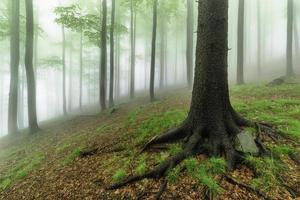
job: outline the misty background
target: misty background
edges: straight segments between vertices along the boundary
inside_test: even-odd
[[[249,83],[256,82],[265,82],[284,75],[286,70],[287,16],[287,0],[245,0],[244,67],[245,81]],[[35,53],[37,97],[37,113],[39,122],[63,116],[62,101],[62,67],[60,63],[62,51],[62,42],[61,25],[55,22],[56,16],[54,9],[59,6],[68,6],[72,4],[79,4],[86,13],[100,13],[100,1],[96,0],[85,1],[71,0],[58,0],[44,1],[34,0],[35,23],[40,27],[39,36],[36,42],[37,51]],[[165,68],[164,88],[173,87],[183,87],[187,85],[186,67],[186,0],[175,0],[179,2],[176,10],[176,14],[167,20],[167,38]],[[142,93],[148,90],[149,86],[152,18],[152,8],[144,8],[142,13],[137,11],[136,55],[135,82],[135,92]],[[99,76],[100,50],[84,37],[83,54],[83,111],[90,106],[95,106],[99,104]],[[80,34],[66,28],[66,35],[67,47],[66,52],[67,82],[67,109],[69,114],[79,113],[79,48]],[[120,35],[120,67],[118,75],[119,81],[119,92],[115,96],[117,100],[124,101],[129,100],[130,76],[130,36],[129,32],[130,22],[130,11],[123,9],[120,23],[128,28],[127,32]],[[7,134],[8,99],[10,75],[9,67],[10,61],[9,49],[10,45],[9,38],[0,39],[0,137]],[[229,55],[228,59],[229,75],[229,82],[234,85],[236,81],[237,55],[237,32],[238,0],[230,0],[229,15]],[[18,124],[21,129],[28,127],[27,110],[27,95],[24,63],[25,41],[21,39],[19,80]],[[300,7],[300,1],[294,1],[294,57],[294,69],[296,73],[300,73],[299,62],[299,41],[298,34],[300,18],[297,14]],[[160,51],[159,46],[160,40],[158,31],[156,66],[156,88],[159,89],[160,65],[159,59]],[[261,74],[257,69],[257,52],[260,48],[262,57]],[[1,0],[0,5],[1,12],[5,12],[8,7],[8,0]],[[194,29],[196,33],[197,19],[197,5],[194,1],[194,18],[195,24]],[[258,46],[258,22],[260,20],[261,44]],[[21,15],[25,16],[25,10],[24,3],[21,3]],[[258,19],[258,5],[260,9],[260,19]],[[108,12],[110,12],[110,2],[108,2]],[[21,29],[21,38],[25,37]]]

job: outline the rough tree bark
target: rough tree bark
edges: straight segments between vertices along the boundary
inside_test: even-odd
[[[244,84],[244,4],[245,4],[244,0],[239,0],[238,17],[238,33],[237,52],[237,84],[239,85]]]
[[[19,34],[20,26],[20,22],[19,18],[20,12],[20,4],[19,0],[12,0],[11,5],[12,6],[11,11],[11,15],[10,30],[11,34],[10,43],[10,82],[9,96],[8,115],[8,133],[11,134],[16,134],[18,131],[17,119],[18,91],[18,85],[19,69],[20,43],[19,45],[20,37],[20,32]]]
[[[38,131],[39,129],[37,120],[36,101],[36,86],[34,70],[33,63],[33,56],[34,34],[34,26],[33,9],[33,5],[32,0],[26,0],[25,5],[26,3],[26,40],[25,61],[25,66],[27,78],[27,91],[28,107],[28,111],[29,129],[30,133],[34,133]]]
[[[63,114],[66,115],[67,113],[66,96],[66,63],[65,59],[66,57],[66,46],[65,29],[63,25],[62,28],[62,41],[63,39],[62,44],[63,42],[62,47],[62,68],[63,66],[62,73],[62,89],[63,105]]]
[[[288,14],[287,21],[287,41],[286,58],[286,76],[289,77],[293,76],[294,75],[293,64],[293,0],[288,0],[287,3],[287,16]]]
[[[152,40],[151,57],[151,61],[150,78],[150,97],[151,101],[155,100],[154,90],[155,84],[155,66],[156,48],[156,43],[157,25],[157,8],[158,0],[154,0],[153,9],[153,19],[152,36]]]
[[[192,86],[193,72],[193,37],[194,19],[194,15],[193,0],[187,0],[187,41],[186,54],[187,72],[187,80],[189,88],[193,87]]]
[[[228,87],[227,57],[228,51],[228,0],[199,0],[198,28],[197,37],[196,60],[195,74],[191,104],[189,113],[186,119],[180,126],[150,140],[144,147],[142,153],[153,145],[182,140],[183,144],[183,150],[176,155],[170,157],[153,169],[143,174],[130,176],[125,180],[110,186],[108,189],[115,189],[134,182],[147,178],[158,179],[166,175],[169,170],[173,168],[186,158],[192,156],[202,153],[212,156],[220,156],[224,155],[227,161],[228,169],[233,169],[236,165],[242,161],[243,153],[235,149],[234,141],[238,133],[240,133],[243,126],[259,127],[260,132],[265,133],[273,133],[270,127],[257,123],[251,122],[241,117],[233,108],[230,103]],[[264,153],[265,149],[257,136],[255,141],[261,153]],[[162,184],[163,191],[166,184]]]
[[[114,35],[115,17],[115,0],[112,0],[112,4],[111,21],[110,38],[110,80],[109,97],[109,107],[113,107],[114,105],[114,68],[115,70],[114,61]]]
[[[100,72],[100,103],[101,109],[102,111],[106,109],[106,92],[107,72],[107,39],[106,41],[107,33],[107,2],[106,0],[102,0],[102,19],[101,38],[101,61]]]

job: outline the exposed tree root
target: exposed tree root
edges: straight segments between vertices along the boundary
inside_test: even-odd
[[[258,135],[255,139],[255,143],[259,149],[259,155],[266,156],[271,154],[264,146],[261,140],[261,135],[265,134],[273,140],[276,141],[282,137],[274,130],[271,125],[264,123],[253,123],[244,119],[234,112],[226,119],[224,123],[219,123],[217,122],[212,125],[210,124],[206,126],[200,125],[197,127],[190,126],[186,123],[179,127],[171,130],[162,135],[152,138],[142,149],[143,152],[153,146],[161,144],[175,142],[180,140],[183,141],[183,150],[175,156],[170,157],[161,164],[155,167],[151,170],[141,175],[133,175],[120,182],[110,185],[107,189],[111,190],[120,188],[129,184],[146,179],[159,179],[166,176],[168,172],[179,164],[185,159],[189,157],[204,153],[210,156],[220,156],[225,155],[228,169],[231,170],[235,168],[237,164],[243,163],[244,159],[244,153],[237,151],[234,146],[234,140],[237,134],[241,132],[240,127],[246,126],[250,127],[254,127],[257,129]],[[247,185],[239,182],[230,177],[226,176],[227,181],[249,190],[266,199],[271,199],[262,192]],[[156,195],[156,199],[160,199],[167,186],[167,180],[163,179],[160,189]]]
[[[244,188],[249,191],[252,192],[256,193],[258,196],[262,197],[267,200],[271,200],[271,198],[269,197],[264,193],[263,192],[248,185],[238,181],[231,177],[227,175],[224,176],[224,177],[226,181],[227,181],[232,184],[237,185],[240,187]]]
[[[286,184],[286,182],[282,176],[279,176],[278,178],[280,182],[286,189],[291,195],[294,199],[295,198],[299,197],[299,193],[294,189],[290,186]]]

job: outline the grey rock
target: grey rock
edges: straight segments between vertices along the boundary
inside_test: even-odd
[[[258,154],[259,152],[259,150],[255,142],[254,137],[251,135],[252,134],[246,131],[242,131],[244,132],[239,133],[236,138],[235,145],[236,150],[246,153],[254,154]]]

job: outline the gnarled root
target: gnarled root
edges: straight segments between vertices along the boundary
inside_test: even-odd
[[[114,184],[110,185],[107,189],[111,190],[120,188],[129,184],[146,179],[159,179],[166,176],[168,172],[178,165],[185,159],[189,157],[204,153],[210,156],[221,156],[225,155],[228,169],[231,170],[235,168],[237,164],[243,163],[244,159],[244,153],[235,150],[234,141],[237,135],[241,131],[240,127],[247,126],[256,127],[258,131],[258,136],[255,140],[255,142],[260,151],[259,150],[260,155],[269,155],[269,153],[260,140],[260,135],[265,133],[274,140],[279,139],[275,131],[273,131],[272,127],[266,124],[260,123],[253,123],[244,119],[234,112],[232,112],[229,116],[220,121],[204,123],[200,123],[198,127],[192,127],[189,123],[185,123],[180,127],[173,129],[162,135],[152,138],[142,149],[142,153],[154,145],[179,141],[179,140],[183,141],[183,150],[179,153],[166,159],[163,163],[155,167],[151,170],[143,174],[135,175],[130,176],[124,180]],[[226,179],[247,189],[250,190],[267,199],[269,198],[263,193],[227,177]],[[156,196],[156,199],[160,199],[167,186],[167,180],[163,179],[161,186]]]

